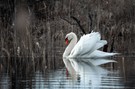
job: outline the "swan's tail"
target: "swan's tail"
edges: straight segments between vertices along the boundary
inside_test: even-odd
[[[97,50],[96,50],[90,54],[90,57],[93,58],[101,58],[108,57],[120,54],[118,53],[110,53]]]
[[[108,57],[120,54],[118,53],[112,53],[104,52],[103,58],[104,57]]]
[[[109,63],[116,62],[115,60],[103,59],[92,59],[88,61],[90,62],[94,65],[96,66]]]

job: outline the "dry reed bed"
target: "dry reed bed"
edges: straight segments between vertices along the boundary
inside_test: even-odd
[[[36,64],[39,56],[42,60],[43,66],[48,69],[53,69],[58,68],[63,65],[62,58],[62,54],[64,50],[65,46],[64,42],[64,38],[67,33],[73,31],[80,37],[83,34],[74,20],[69,17],[73,16],[79,19],[82,26],[87,33],[91,30],[98,31],[101,33],[103,39],[107,39],[108,43],[107,51],[114,51],[122,53],[128,50],[132,53],[134,46],[130,47],[127,45],[135,45],[132,38],[135,32],[135,4],[134,0],[78,0],[58,0],[60,1],[52,0],[34,1],[28,0],[24,0],[18,1],[12,0],[15,2],[6,3],[6,1],[3,1],[3,4],[0,5],[1,10],[0,25],[0,49],[1,49],[0,53],[1,59],[6,56],[10,62],[14,60],[23,59],[27,63],[31,62],[25,57],[29,57],[33,63]],[[92,18],[92,26],[90,26],[91,22],[89,19],[88,14],[90,14]],[[5,9],[5,4],[7,6]],[[128,43],[124,41],[127,40]],[[131,38],[130,40],[126,39]]]

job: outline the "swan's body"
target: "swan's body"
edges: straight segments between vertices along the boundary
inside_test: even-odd
[[[69,71],[74,71],[78,72],[77,70],[79,69],[79,65],[78,65],[79,63],[78,62],[92,63],[92,62],[96,64],[94,65],[100,64],[102,64],[110,62],[115,62],[111,60],[103,61],[100,63],[100,60],[97,61],[99,62],[94,62],[86,59],[88,59],[94,58],[94,59],[98,58],[102,58],[112,56],[118,53],[111,53],[105,52],[98,50],[98,49],[102,47],[106,44],[107,44],[107,41],[105,40],[101,40],[101,36],[100,33],[96,32],[93,32],[89,34],[83,35],[77,43],[77,37],[75,33],[71,32],[72,33],[67,34],[65,38],[66,40],[66,44],[68,44],[68,45],[63,54],[63,60],[66,66]],[[75,59],[76,58],[78,59]]]
[[[63,52],[63,57],[68,57],[73,58],[71,57],[76,58],[81,58],[79,57],[84,58],[98,58],[112,56],[116,54],[117,53],[109,53],[98,50],[98,49],[102,47],[106,44],[107,44],[107,41],[105,40],[101,40],[101,36],[100,35],[98,32],[93,32],[89,34],[83,35],[77,43],[77,37],[75,33],[72,32],[66,35],[66,37],[67,40],[70,40],[70,42],[66,49],[65,50],[64,54]]]

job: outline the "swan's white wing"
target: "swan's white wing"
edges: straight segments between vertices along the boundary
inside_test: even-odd
[[[83,55],[83,56],[90,57],[90,54],[96,50],[102,47],[107,44],[107,41],[105,40],[102,40],[98,41],[90,51],[88,51],[84,54]]]
[[[97,42],[93,49],[94,51],[102,47],[107,44],[107,41],[105,40],[101,40]]]
[[[101,37],[99,33],[98,32],[94,32],[86,35],[83,35],[75,46],[72,50],[70,54],[70,58],[71,56],[74,57],[84,55],[84,54],[93,52],[95,49],[101,47],[99,46],[103,46],[101,45],[107,43],[104,41],[100,41]],[[95,46],[96,44],[96,48]]]

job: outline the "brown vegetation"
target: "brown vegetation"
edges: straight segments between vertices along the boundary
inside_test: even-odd
[[[135,44],[132,38],[131,37],[134,35],[135,31],[135,1],[133,0],[18,0],[20,1],[14,0],[6,0],[4,1],[2,0],[0,6],[0,50],[1,48],[0,55],[2,57],[6,57],[15,59],[28,57],[33,60],[34,60],[38,57],[40,57],[47,68],[56,68],[60,66],[58,65],[63,65],[62,58],[62,54],[65,47],[64,40],[65,35],[69,32],[73,31],[80,37],[82,33],[75,21],[71,18],[69,17],[73,16],[80,20],[80,23],[87,33],[91,30],[98,31],[102,34],[102,39],[107,39],[108,43],[107,51],[116,51],[122,53],[130,49],[130,52],[134,51],[133,49],[129,47],[129,44],[125,43],[125,40],[128,40],[128,38],[131,38],[130,42],[131,46]],[[89,14],[91,15],[92,19],[92,26],[90,26],[91,23],[89,19]]]

